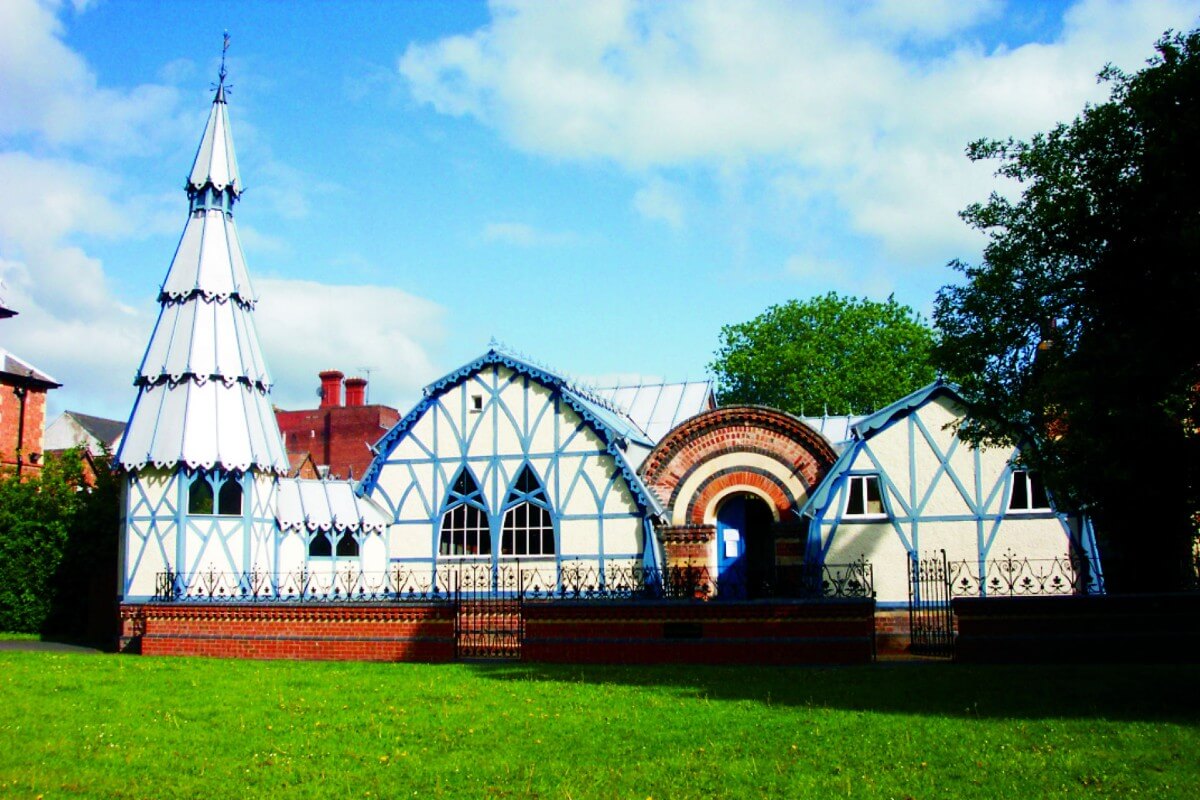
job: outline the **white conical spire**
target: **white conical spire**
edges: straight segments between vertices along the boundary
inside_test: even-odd
[[[186,190],[190,205],[190,216],[159,296],[160,314],[135,380],[139,393],[116,461],[128,471],[151,465],[159,468],[222,469],[234,471],[260,470],[285,474],[289,466],[269,397],[270,380],[253,321],[255,299],[231,211],[241,191],[227,115],[223,64],[219,85]]]

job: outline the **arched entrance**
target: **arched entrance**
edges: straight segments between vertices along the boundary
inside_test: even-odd
[[[775,569],[774,517],[768,504],[751,492],[739,492],[730,495],[721,502],[716,515],[717,538],[718,592],[722,599],[745,599],[769,595]]]

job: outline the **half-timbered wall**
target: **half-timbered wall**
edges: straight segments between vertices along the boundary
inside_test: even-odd
[[[391,563],[437,572],[438,587],[443,589],[462,565],[502,565],[516,563],[517,557],[501,554],[501,531],[515,481],[527,464],[543,487],[553,529],[554,554],[520,556],[521,570],[541,587],[553,588],[562,569],[576,567],[605,571],[626,568],[643,561],[646,519],[621,468],[600,433],[565,401],[561,390],[547,386],[534,377],[499,364],[488,364],[434,395],[418,416],[376,461],[377,477],[366,486],[370,497],[390,512],[394,521],[387,534],[387,551]],[[491,542],[488,554],[439,554],[440,525],[452,499],[450,490],[464,469],[478,488]]]
[[[254,572],[273,573],[276,562],[275,477],[257,472],[207,475],[201,471],[145,469],[127,475],[123,501],[122,582],[120,590],[126,600],[146,599],[157,593],[159,577],[169,572],[178,575],[183,582],[176,585],[185,589],[209,576],[228,585],[230,576]],[[207,513],[189,513],[189,493],[194,482],[207,478],[216,482],[233,481],[241,487],[240,511],[236,514],[222,514],[217,504]]]
[[[864,556],[873,564],[875,588],[880,605],[907,603],[909,556],[945,550],[950,561],[963,560],[981,564],[1009,553],[1028,559],[1065,558],[1072,550],[1072,522],[1048,508],[1025,512],[1009,511],[1014,475],[1015,450],[992,447],[972,448],[957,436],[955,426],[965,412],[952,397],[944,394],[933,398],[850,446],[844,460],[831,476],[830,498],[809,529],[810,559],[818,555],[828,563],[848,561]],[[854,499],[859,508],[851,508],[851,487],[855,479],[878,479],[882,512],[862,514],[865,494]]]

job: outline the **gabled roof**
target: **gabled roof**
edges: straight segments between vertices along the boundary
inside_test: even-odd
[[[0,374],[4,375],[11,382],[21,383],[40,388],[56,388],[61,386],[62,384],[49,375],[0,346]]]
[[[705,411],[715,408],[716,404],[711,380],[667,383],[655,383],[631,385],[620,385],[598,388],[593,391],[624,411],[627,417],[637,425],[656,444],[671,430],[684,421]]]
[[[959,403],[965,402],[957,385],[940,379],[913,392],[878,411],[861,419],[853,428],[855,434],[861,438],[868,438],[895,419],[900,418],[938,396],[947,395],[952,397]]]
[[[828,505],[833,490],[840,483],[842,475],[848,470],[863,443],[895,420],[902,418],[939,396],[950,396],[958,402],[965,403],[956,385],[939,379],[933,383],[919,389],[872,414],[862,418],[852,426],[853,438],[844,443],[844,449],[821,483],[801,508],[800,514],[811,517]]]
[[[125,423],[121,421],[98,417],[68,410],[63,413],[74,420],[81,428],[100,442],[111,446],[125,431]]]
[[[406,433],[438,397],[487,367],[498,364],[528,376],[550,389],[558,391],[563,400],[593,428],[605,443],[607,452],[614,457],[637,502],[649,513],[660,514],[663,509],[655,496],[648,491],[626,457],[625,450],[630,447],[648,449],[654,444],[639,427],[607,399],[576,384],[543,366],[536,365],[494,344],[483,355],[426,386],[422,400],[371,448],[378,455],[363,476],[358,489],[359,495],[371,492],[378,477],[382,462]]]

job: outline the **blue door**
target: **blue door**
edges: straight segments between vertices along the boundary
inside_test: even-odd
[[[719,508],[717,516],[717,538],[718,596],[723,599],[744,599],[746,595],[746,579],[747,575],[746,542],[747,502],[743,495],[733,495],[725,500]]]

